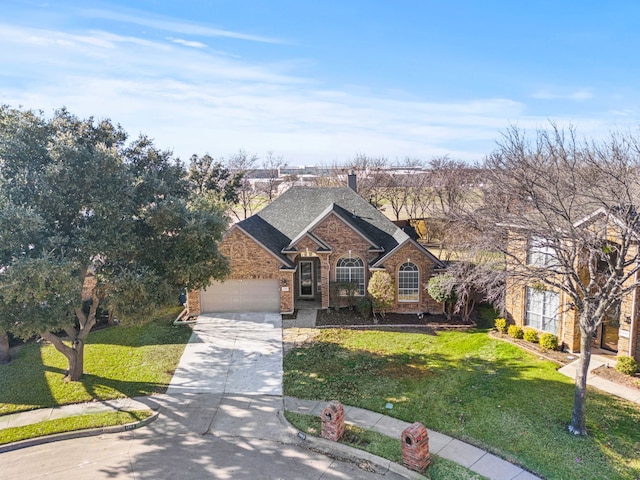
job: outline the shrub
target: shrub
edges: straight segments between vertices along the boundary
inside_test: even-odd
[[[617,359],[617,363],[615,367],[617,371],[626,375],[633,376],[638,370],[638,365],[636,361],[633,357],[627,356],[618,356]]]
[[[499,317],[495,319],[495,328],[501,333],[506,333],[507,331],[508,326],[507,321],[505,318]]]
[[[359,297],[356,301],[356,309],[359,313],[364,319],[369,319],[371,315],[372,311],[372,304],[370,299],[366,297]]]
[[[538,332],[534,329],[530,328],[526,328],[524,331],[523,337],[526,341],[534,343],[538,343],[539,341]]]
[[[515,339],[522,339],[524,334],[524,332],[522,328],[516,325],[510,325],[508,328],[507,332],[509,336]]]
[[[542,333],[539,338],[539,344],[541,348],[548,350],[557,350],[558,346],[558,338],[556,335],[549,333]]]
[[[376,312],[380,313],[384,319],[386,313],[393,305],[395,294],[394,282],[389,273],[381,271],[376,271],[372,275],[368,285],[367,290],[371,298],[374,316]]]

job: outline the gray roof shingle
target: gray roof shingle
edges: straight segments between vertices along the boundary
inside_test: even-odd
[[[327,188],[301,187],[292,187],[258,213],[236,224],[243,229],[289,265],[292,264],[281,251],[290,245],[293,240],[302,236],[323,217],[332,211],[355,229],[376,246],[384,249],[382,256],[411,238],[379,211],[351,189],[347,187]]]

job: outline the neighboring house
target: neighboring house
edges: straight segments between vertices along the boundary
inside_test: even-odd
[[[188,292],[188,306],[190,314],[213,312],[269,311],[285,313],[293,312],[298,302],[315,301],[320,309],[342,305],[366,295],[368,281],[373,272],[379,270],[389,272],[395,281],[396,299],[390,311],[412,313],[442,313],[442,305],[429,298],[425,288],[429,277],[445,267],[436,257],[355,192],[355,176],[349,180],[351,188],[327,188],[293,187],[287,191],[258,213],[232,226],[221,241],[219,249],[231,261],[231,273],[224,282],[215,282],[205,290]],[[347,297],[343,288],[346,283],[355,287],[355,297]]]
[[[530,327],[542,332],[548,332],[556,335],[565,350],[572,352],[580,352],[580,333],[577,313],[567,295],[560,291],[556,291],[535,283],[524,285],[507,275],[505,303],[507,317],[510,322],[522,327]],[[600,325],[591,345],[622,355],[633,356],[640,363],[640,314],[638,310],[640,299],[640,289],[636,288],[624,297],[617,309],[611,313],[607,321]],[[544,240],[539,238],[525,238],[514,231],[509,241],[509,250],[521,262],[542,267],[553,264],[554,252],[553,248],[546,246]]]

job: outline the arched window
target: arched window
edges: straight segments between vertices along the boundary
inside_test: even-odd
[[[357,295],[364,295],[365,291],[365,270],[363,261],[357,257],[352,258],[348,257],[343,257],[338,260],[336,267],[336,281],[339,283],[352,283],[356,284]]]
[[[410,262],[407,262],[400,266],[398,273],[398,302],[419,302],[419,271],[417,265]]]

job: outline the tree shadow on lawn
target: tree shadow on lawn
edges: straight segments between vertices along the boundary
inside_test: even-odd
[[[174,326],[167,321],[162,321],[158,320],[142,325],[118,325],[91,332],[87,338],[87,344],[111,344],[135,347],[153,345],[163,345],[186,344],[192,334],[192,329],[187,325],[182,325]]]
[[[419,421],[431,429],[445,433],[493,452],[513,462],[521,464],[549,478],[557,478],[575,472],[575,478],[639,478],[640,465],[626,460],[640,458],[640,432],[637,428],[640,417],[640,407],[590,389],[587,406],[587,417],[591,435],[587,438],[577,438],[568,433],[567,428],[572,412],[574,387],[573,381],[556,372],[556,366],[550,362],[540,361],[512,347],[483,343],[477,351],[469,351],[468,355],[418,352],[384,353],[384,345],[377,351],[348,348],[331,341],[319,341],[309,346],[291,351],[285,358],[285,395],[337,401],[383,413],[410,422]],[[393,404],[391,411],[384,408],[388,402]]]
[[[0,415],[12,413],[18,409],[22,411],[35,409],[56,404],[49,387],[46,378],[46,374],[49,368],[44,365],[39,354],[41,345],[34,342],[24,344],[18,351],[10,363],[0,366]]]
[[[34,362],[32,370],[29,374],[28,379],[12,375],[11,378],[0,377],[0,415],[67,404],[87,402],[97,400],[105,400],[117,398],[146,396],[165,392],[168,387],[168,383],[161,383],[146,381],[126,381],[103,377],[89,373],[85,373],[79,382],[68,382],[64,380],[67,371],[61,368],[55,367]]]

